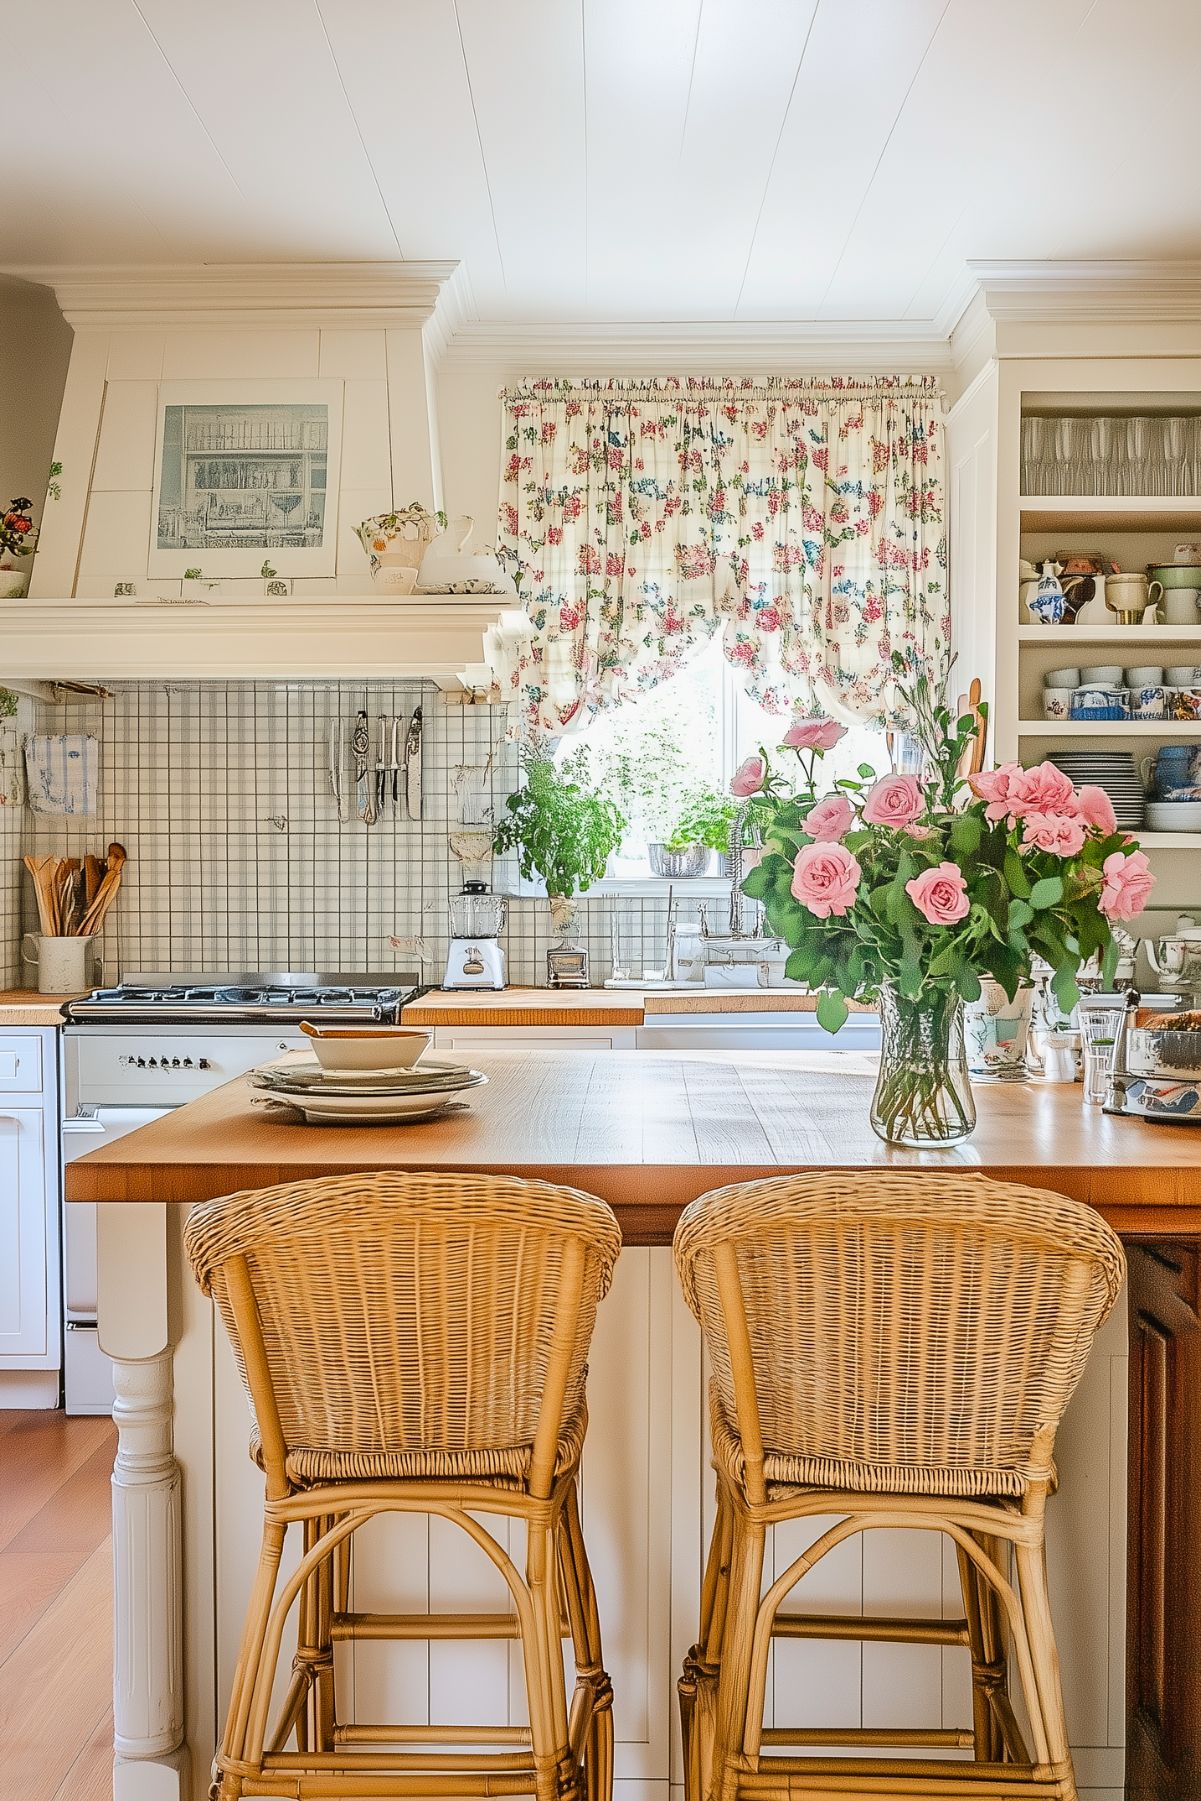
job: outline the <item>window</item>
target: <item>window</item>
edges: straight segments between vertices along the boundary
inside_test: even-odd
[[[646,846],[667,841],[687,806],[705,794],[728,795],[730,779],[741,761],[764,745],[777,764],[782,758],[776,751],[788,720],[764,712],[741,688],[723,656],[717,636],[687,668],[637,701],[599,715],[584,732],[560,740],[559,761],[586,744],[592,776],[613,793],[629,822],[623,849],[612,859],[606,887],[654,880]],[[826,780],[855,773],[860,763],[869,763],[882,772],[889,766],[881,728],[856,723],[822,765]],[[785,769],[793,753],[782,752]]]

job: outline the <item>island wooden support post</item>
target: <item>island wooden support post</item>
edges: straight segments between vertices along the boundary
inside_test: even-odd
[[[98,1307],[100,1347],[113,1361],[118,1446],[112,1479],[114,1590],[114,1801],[183,1801],[187,1793],[184,1705],[180,1471],[173,1454],[173,1358],[169,1325],[167,1207],[133,1208],[109,1202],[98,1208]]]

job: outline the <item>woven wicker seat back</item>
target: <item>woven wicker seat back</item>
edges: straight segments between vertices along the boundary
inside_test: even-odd
[[[1021,1495],[1031,1481],[1051,1478],[1054,1432],[1085,1365],[1094,1334],[1116,1299],[1126,1267],[1118,1238],[1091,1208],[1053,1193],[967,1174],[827,1173],[734,1185],[702,1196],[681,1217],[674,1244],[686,1298],[703,1329],[714,1369],[715,1454],[742,1481],[754,1466],[763,1481],[871,1491]]]
[[[583,1438],[585,1361],[599,1300],[608,1289],[621,1238],[615,1219],[605,1203],[574,1190],[502,1177],[384,1172],[281,1186],[229,1196],[195,1209],[186,1223],[185,1244],[201,1287],[215,1299],[246,1379],[252,1349],[238,1325],[230,1282],[243,1281],[254,1298],[269,1384],[246,1381],[259,1403],[257,1424],[269,1457],[272,1425],[262,1417],[264,1396],[273,1390],[289,1478],[302,1481],[379,1476],[525,1477],[546,1399],[557,1415],[562,1457],[572,1461]],[[545,1396],[546,1374],[563,1346],[570,1346],[563,1395]]]

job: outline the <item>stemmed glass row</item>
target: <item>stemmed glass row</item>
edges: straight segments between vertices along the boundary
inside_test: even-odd
[[[1076,414],[1059,416],[1027,415],[1021,421],[1021,490],[1028,495],[1180,496],[1201,494],[1201,416],[1136,415],[1094,416]]]

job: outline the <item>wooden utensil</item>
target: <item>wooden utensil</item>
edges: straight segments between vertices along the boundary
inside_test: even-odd
[[[54,890],[54,877],[57,869],[58,859],[52,855],[37,857],[27,854],[22,858],[33,880],[42,934],[46,936],[56,936],[56,900]]]
[[[93,935],[99,930],[121,884],[123,867],[126,860],[126,853],[123,846],[115,842],[109,844],[106,861],[106,872],[93,902],[84,915],[79,928],[80,935]]]

